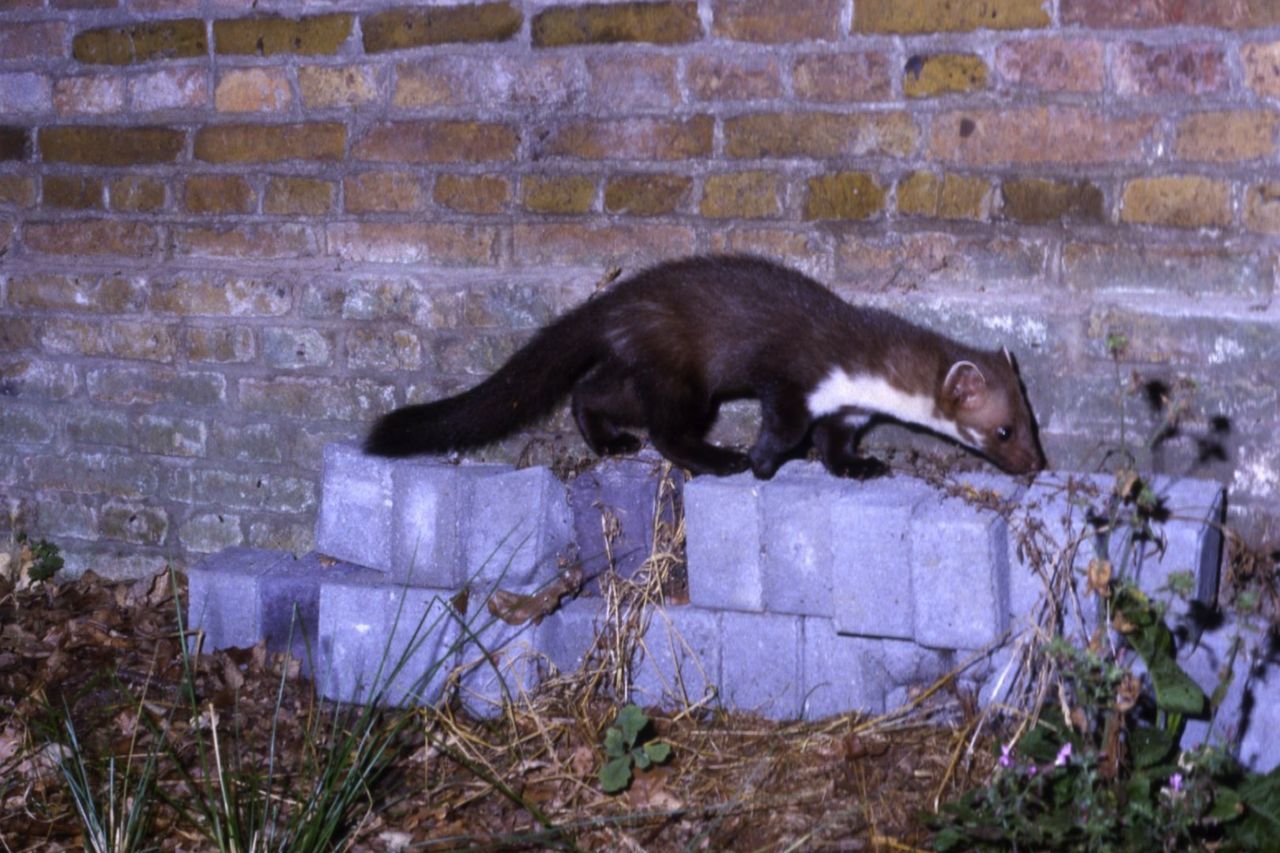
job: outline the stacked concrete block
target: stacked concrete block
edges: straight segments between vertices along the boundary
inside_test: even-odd
[[[476,476],[467,476],[465,498],[460,511],[465,512],[460,538],[460,559],[467,583],[532,593],[554,579],[558,570],[557,559],[568,547],[572,533],[572,517],[563,485],[545,468],[534,467],[517,470],[492,471]]]
[[[274,566],[293,558],[286,553],[245,548],[230,548],[206,558],[188,571],[188,629],[203,632],[202,650],[208,652],[231,647],[250,647],[257,644],[267,631],[262,618],[262,602],[260,578]]]
[[[646,452],[635,458],[604,458],[596,465],[575,477],[569,484],[569,499],[574,521],[574,539],[584,574],[589,580],[588,589],[598,590],[598,576],[611,566],[622,577],[630,579],[651,555],[655,520],[661,512],[663,522],[675,523],[674,504],[677,500],[684,476],[677,470],[672,473],[670,480],[675,492],[673,503],[660,504],[663,462],[656,453]]]
[[[833,619],[812,616],[803,620],[803,666],[802,677],[804,688],[802,715],[807,719],[816,719],[857,709],[869,714],[879,714],[885,710],[886,681],[881,668],[885,643],[881,640],[841,635]]]
[[[764,610],[760,521],[758,507],[758,496],[762,483],[747,473],[723,478],[698,478],[685,485],[684,494],[686,549],[691,604],[702,607],[748,611]]]
[[[721,615],[713,610],[684,606],[652,607],[632,677],[632,699],[640,704],[668,707],[681,707],[701,702],[720,693],[722,649],[725,635],[721,625]]]
[[[366,455],[358,447],[348,444],[329,444],[324,451],[322,494],[315,532],[318,551],[331,557],[386,572],[392,569],[392,461]]]

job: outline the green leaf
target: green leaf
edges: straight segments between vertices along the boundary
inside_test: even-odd
[[[1213,805],[1208,814],[1210,820],[1221,823],[1226,823],[1234,820],[1244,814],[1244,804],[1238,794],[1230,788],[1219,785],[1215,790]]]
[[[1177,744],[1177,740],[1172,732],[1154,728],[1139,728],[1132,732],[1129,740],[1130,756],[1135,768],[1146,769],[1158,764],[1170,756]]]
[[[606,730],[604,744],[605,751],[608,756],[612,758],[620,758],[628,752],[623,733],[619,728],[612,726]]]
[[[629,754],[623,757],[611,759],[602,766],[599,775],[602,788],[606,793],[616,793],[626,788],[631,780],[631,758]]]
[[[643,750],[647,757],[656,763],[663,763],[669,759],[671,752],[671,748],[669,744],[662,742],[652,742],[644,745]]]
[[[636,749],[631,753],[635,763],[636,767],[641,770],[648,769],[652,761],[644,749]]]
[[[616,724],[622,731],[628,745],[634,745],[639,734],[648,723],[648,719],[641,708],[633,703],[627,705],[619,712]]]
[[[1161,657],[1148,662],[1149,671],[1155,691],[1156,704],[1159,709],[1168,713],[1195,716],[1202,714],[1208,701],[1204,692],[1177,663],[1172,657]]]

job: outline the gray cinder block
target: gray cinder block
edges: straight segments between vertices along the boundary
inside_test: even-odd
[[[720,616],[714,611],[691,606],[668,605],[651,609],[632,679],[633,700],[641,704],[668,707],[682,707],[701,702],[717,691],[721,681],[721,637]]]
[[[803,716],[807,719],[816,719],[855,710],[874,715],[884,712],[885,682],[877,663],[883,655],[882,641],[837,633],[834,620],[812,616],[803,621],[803,669],[804,697]]]
[[[771,612],[826,616],[832,616],[832,542],[842,533],[833,522],[833,501],[851,484],[825,475],[820,466],[806,466],[790,463],[771,481],[759,486],[759,508],[761,519],[761,575],[765,608]]]
[[[316,547],[321,553],[362,566],[387,571],[391,569],[392,541],[392,462],[388,459],[366,455],[352,444],[330,444],[325,447],[324,456],[322,494],[316,526]]]
[[[576,671],[581,667],[595,640],[597,634],[601,629],[604,610],[604,600],[600,598],[578,598],[565,603],[538,626],[536,634],[536,644],[538,649],[559,672],[568,673]]]
[[[390,580],[402,583],[450,588],[460,586],[468,580],[462,545],[462,531],[471,510],[471,487],[475,479],[511,471],[511,467],[503,465],[456,465],[427,460],[402,460],[393,465],[392,476],[393,524]]]
[[[203,631],[201,651],[208,652],[231,647],[246,648],[255,646],[263,636],[262,577],[276,565],[292,559],[290,555],[281,552],[235,547],[222,550],[203,559],[188,571],[188,629]]]
[[[687,562],[691,602],[702,607],[759,612],[764,609],[760,523],[758,507],[759,483],[750,473],[721,478],[701,477],[686,483],[684,490]]]
[[[558,571],[557,558],[567,551],[571,539],[572,521],[564,486],[545,468],[486,472],[472,477],[467,480],[469,494],[460,528],[462,563],[468,582],[485,587],[497,586],[514,591],[533,592],[555,577]]]
[[[802,713],[802,618],[788,615],[725,612],[721,614],[722,693],[726,707],[756,712],[774,719],[797,719]]]
[[[500,714],[505,703],[533,689],[538,682],[540,653],[536,646],[536,626],[531,622],[513,625],[492,615],[487,608],[487,594],[493,590],[473,590],[470,596],[458,650],[459,698],[464,708],[472,715],[483,718],[491,718]]]
[[[662,460],[655,454],[648,458],[606,458],[573,479],[568,489],[574,520],[574,536],[584,574],[592,580],[608,568],[611,558],[615,570],[621,577],[630,578],[651,554],[656,513],[660,510],[659,497],[662,475]],[[671,479],[677,498],[683,482],[683,475],[673,469]],[[669,507],[664,513],[664,521],[675,522]]]

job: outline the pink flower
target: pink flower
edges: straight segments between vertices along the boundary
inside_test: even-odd
[[[1174,773],[1169,779],[1168,786],[1173,792],[1178,793],[1182,791],[1184,779],[1181,773]]]
[[[1069,741],[1062,746],[1057,755],[1054,762],[1054,767],[1062,767],[1066,765],[1072,754],[1072,744]]]
[[[1014,743],[1010,742],[1001,746],[1001,754],[998,762],[1000,767],[1007,768],[1013,766],[1013,760],[1011,754]]]

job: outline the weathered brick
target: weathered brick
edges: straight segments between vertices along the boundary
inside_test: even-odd
[[[63,400],[71,397],[78,391],[79,383],[74,366],[66,363],[24,358],[16,360],[0,362],[0,386],[5,396],[14,398],[33,397],[51,400]]]
[[[1216,111],[1188,115],[1178,124],[1174,150],[1180,159],[1198,161],[1227,162],[1254,160],[1271,157],[1276,151],[1276,131],[1280,121],[1275,113],[1256,111]]]
[[[219,419],[213,423],[208,445],[208,457],[248,462],[265,462],[284,463],[290,456],[290,439],[275,423],[252,423],[244,425],[231,424]]]
[[[888,59],[883,52],[858,52],[856,53],[814,54],[799,57],[794,64],[792,73],[795,96],[805,100],[826,103],[878,101],[889,99],[892,95],[892,84]]]
[[[432,120],[422,121],[385,122],[374,125],[354,146],[353,155],[356,159],[402,163],[452,163],[510,161],[514,159],[519,141],[518,131],[511,124],[473,121]]]
[[[711,155],[714,123],[710,116],[696,116],[688,119],[678,120],[651,118],[638,118],[600,121],[591,119],[576,120],[546,132],[538,139],[536,157],[566,156],[594,160],[613,159],[680,160]]]
[[[169,517],[163,508],[150,506],[141,503],[110,500],[102,507],[96,533],[107,539],[139,545],[159,545],[164,543],[169,527]]]
[[[72,452],[52,455],[34,455],[28,461],[28,469],[33,480],[49,491],[82,494],[104,493],[124,497],[141,498],[156,494],[158,483],[156,468],[150,461],[134,457],[99,453]]]
[[[1091,110],[1073,107],[1025,107],[1005,110],[982,109],[949,111],[935,116],[929,150],[935,159],[976,165],[1009,164],[1098,164],[1140,161],[1156,127],[1156,116],[1113,117]]]
[[[436,179],[433,189],[433,199],[436,204],[449,209],[467,213],[482,214],[500,213],[506,209],[511,199],[511,188],[509,179],[500,175],[465,175],[443,174]]]
[[[840,19],[842,3],[838,0],[716,0],[713,6],[714,34],[721,37],[743,41],[770,43],[783,43],[818,40],[835,41],[841,37]]]
[[[326,254],[348,260],[393,263],[419,263],[424,262],[471,265],[489,265],[497,261],[499,231],[494,227],[445,223],[352,223],[332,223],[326,230]]]
[[[1266,43],[1252,43],[1242,46],[1241,55],[1245,69],[1245,79],[1249,87],[1257,94],[1264,97],[1280,98],[1280,41]]]
[[[185,226],[170,228],[172,252],[178,256],[247,259],[289,259],[311,257],[320,254],[320,237],[312,226],[292,222],[241,224],[226,223],[207,226]]]
[[[676,83],[676,59],[671,56],[636,56],[621,64],[612,56],[589,57],[587,63],[589,99],[596,105],[613,112],[636,110],[670,108],[679,102],[680,96]]]
[[[320,215],[334,210],[336,196],[336,183],[319,179],[284,176],[275,176],[270,179],[267,185],[263,201],[264,213],[298,215]]]
[[[194,152],[197,159],[207,162],[224,163],[277,162],[297,159],[312,160],[341,160],[345,154],[346,132],[345,125],[333,121],[295,124],[233,124],[202,127],[196,132]]]
[[[531,23],[532,45],[541,48],[596,43],[642,42],[661,44],[687,43],[699,39],[703,34],[695,2],[624,2],[605,4],[591,3],[575,6],[559,6],[545,9],[536,14]]]
[[[1118,50],[1113,64],[1117,91],[1124,95],[1154,96],[1165,95],[1195,95],[1226,91],[1229,81],[1225,50],[1219,45],[1208,43],[1153,46],[1139,43],[1127,43]]]
[[[42,196],[45,207],[79,210],[101,210],[104,206],[104,185],[101,178],[75,175],[49,175],[44,177],[42,184]]]
[[[222,214],[231,213],[250,213],[256,209],[256,194],[245,178],[238,175],[193,175],[187,177],[184,183],[184,205],[187,211],[194,213]]]
[[[1049,37],[1001,43],[996,49],[995,66],[1003,84],[1008,87],[1048,92],[1101,92],[1104,84],[1105,58],[1102,42],[1092,40]]]
[[[606,212],[643,216],[661,215],[683,209],[689,199],[693,184],[692,179],[684,176],[657,174],[617,175],[609,179],[604,191],[604,207]]]
[[[116,321],[103,323],[84,320],[59,318],[46,321],[41,337],[41,343],[48,353],[62,355],[79,355],[172,363],[176,350],[175,329],[163,323]]]
[[[422,346],[417,333],[410,329],[393,330],[389,333],[385,328],[356,328],[346,336],[346,347],[348,366],[354,369],[371,368],[381,370],[418,370],[422,365]]]
[[[160,179],[138,176],[126,176],[111,180],[109,187],[110,209],[123,212],[154,212],[162,209],[166,202],[166,185]]]
[[[408,7],[397,8],[360,17],[365,53],[375,53],[449,43],[501,42],[512,38],[523,24],[523,14],[509,2],[494,2],[424,9]]]
[[[940,177],[934,173],[919,171],[911,174],[900,183],[898,190],[898,210],[900,214],[951,219],[985,220],[989,217],[992,198],[992,187],[987,178],[964,176],[948,173]]]
[[[969,31],[981,29],[1027,29],[1048,27],[1052,20],[1040,0],[994,0],[984,3],[954,3],[947,0],[861,0],[855,5],[852,29],[856,33],[926,34],[947,31]]]
[[[0,322],[0,352],[11,354],[22,351],[35,349],[38,341],[39,322],[33,317],[10,314],[3,314],[3,322]]]
[[[249,547],[284,552],[291,554],[307,554],[315,549],[313,525],[309,523],[292,521],[287,518],[266,518],[253,521],[250,525],[247,543]]]
[[[145,367],[114,367],[89,370],[86,377],[86,385],[90,398],[96,401],[124,405],[148,405],[164,402],[180,403],[196,406],[222,406],[226,401],[226,379],[221,374],[204,372],[180,371],[169,367],[149,366]]]
[[[781,212],[781,196],[783,189],[779,176],[762,170],[708,176],[705,180],[699,209],[702,216],[710,218],[760,218],[776,216]]]
[[[0,161],[18,161],[27,159],[30,155],[31,147],[30,143],[31,139],[30,131],[26,128],[10,126],[2,126],[0,130]]]
[[[56,420],[38,406],[30,406],[7,402],[6,406],[0,410],[0,440],[7,444],[48,444],[56,437],[58,427]]]
[[[914,55],[907,60],[903,77],[903,92],[909,98],[925,98],[957,93],[965,93],[987,89],[988,71],[986,64],[980,57],[970,54],[947,53],[926,56]]]
[[[700,101],[729,101],[765,99],[779,97],[783,94],[780,68],[777,59],[771,56],[751,56],[747,57],[732,55],[721,56],[693,55],[686,60],[685,79],[691,95]]]
[[[1138,178],[1128,181],[1123,188],[1120,215],[1122,221],[1130,223],[1166,225],[1185,228],[1224,227],[1231,223],[1231,187],[1228,182],[1197,176],[1163,176],[1150,178]]]
[[[34,176],[28,175],[7,174],[0,176],[0,206],[10,206],[24,208],[32,207],[36,199],[36,181]]]
[[[538,213],[559,214],[586,213],[594,206],[596,192],[594,179],[579,175],[558,175],[548,176],[530,175],[522,179],[521,186],[522,203],[525,208]]]
[[[292,102],[292,90],[285,68],[246,68],[224,71],[219,78],[214,93],[215,108],[221,112],[270,112],[277,113],[287,109]]]
[[[331,335],[316,329],[283,327],[270,327],[262,330],[262,360],[269,367],[281,369],[291,369],[328,366],[332,363],[334,346]]]
[[[586,85],[579,60],[564,56],[480,57],[450,55],[397,64],[393,106],[408,108],[437,107],[468,107],[478,102],[500,107],[536,107],[540,113],[577,106],[586,100]]]
[[[66,422],[66,431],[68,439],[77,446],[92,445],[102,445],[125,448],[131,447],[133,443],[133,425],[131,420],[124,412],[94,409],[70,412]]]
[[[354,213],[381,212],[407,212],[421,210],[426,206],[426,196],[418,176],[408,172],[389,172],[365,172],[349,176],[344,179],[344,202],[346,211]]]
[[[305,66],[297,69],[298,87],[304,104],[310,109],[341,108],[357,107],[372,103],[380,98],[379,77],[378,72],[370,66],[351,65],[338,67],[326,66]]]
[[[806,113],[761,113],[726,119],[724,123],[725,151],[729,157],[742,158],[781,157],[904,156],[914,152],[918,141],[919,130],[914,120],[904,111],[853,114],[820,112]]]
[[[1001,214],[1003,218],[1030,224],[1046,224],[1068,220],[1100,223],[1106,219],[1102,190],[1090,181],[1059,181],[1035,178],[1005,180],[1001,186],[1002,205]]]
[[[514,228],[514,247],[517,260],[526,264],[569,263],[589,264],[595,267],[611,263],[651,263],[658,259],[693,253],[695,246],[694,232],[688,226],[639,224],[591,225],[568,223],[517,224]]]
[[[94,75],[90,76],[64,77],[56,81],[53,88],[53,104],[59,115],[98,114],[116,112],[122,109],[124,104],[125,80],[120,76]]]
[[[136,165],[175,162],[181,157],[186,143],[186,133],[180,129],[161,127],[130,127],[59,126],[43,128],[39,133],[38,142],[42,159],[46,162],[60,162],[81,165],[108,166]]]
[[[1246,193],[1244,220],[1246,227],[1254,231],[1273,234],[1280,234],[1280,182],[1266,182],[1250,186]]]
[[[295,19],[280,17],[260,17],[214,20],[213,25],[215,52],[224,55],[246,55],[269,56],[280,53],[310,55],[325,55],[337,53],[352,32],[353,18],[351,14],[338,13],[304,17]]]
[[[120,255],[133,258],[151,257],[164,250],[160,230],[151,224],[140,222],[97,220],[78,220],[53,222],[32,222],[25,225],[23,231],[25,246],[34,251],[48,254],[71,255]]]
[[[1113,3],[1108,0],[1063,0],[1061,13],[1064,24],[1103,28],[1159,27],[1177,25],[1232,28],[1260,28],[1280,24],[1280,9],[1268,0],[1247,0],[1243,2],[1222,3],[1217,0],[1148,0],[1132,3]]]
[[[1069,242],[1062,249],[1063,278],[1074,290],[1125,293],[1180,294],[1203,297],[1209,295],[1234,296],[1252,300],[1270,298],[1272,284],[1266,262],[1256,255],[1233,247],[1173,245],[1139,240],[1135,244],[1126,242]]]
[[[172,417],[160,415],[142,415],[135,422],[136,447],[143,452],[169,456],[195,457],[204,456],[208,430],[205,422],[197,419]]]
[[[94,29],[78,33],[73,40],[73,57],[80,62],[123,65],[162,59],[176,59],[206,55],[208,51],[205,23],[198,19],[190,18],[150,23],[140,23],[128,26]]]
[[[367,424],[376,415],[390,411],[395,405],[394,386],[363,379],[337,380],[330,378],[281,377],[273,379],[244,378],[239,381],[239,397],[243,408],[248,412],[316,419],[354,421]]]
[[[864,172],[841,172],[813,177],[808,180],[804,214],[805,220],[868,220],[883,211],[887,189],[879,184],[874,175]]]
[[[146,303],[147,288],[144,281],[138,279],[50,274],[11,276],[8,282],[8,301],[11,306],[22,309],[40,311],[72,311],[111,314],[126,314],[141,313]]]
[[[42,532],[54,537],[68,537],[86,539],[95,539],[98,533],[98,507],[92,499],[83,497],[60,494],[41,502],[38,511]]]
[[[247,363],[255,359],[257,350],[253,331],[246,327],[220,327],[212,328],[188,327],[183,330],[182,345],[182,352],[189,361],[217,363]]]
[[[209,73],[206,69],[194,67],[160,69],[129,78],[128,87],[131,110],[137,113],[165,110],[186,110],[205,108],[209,102],[208,87]]]
[[[712,233],[709,242],[710,250],[718,253],[741,254],[753,254],[772,258],[790,265],[818,278],[830,279],[833,273],[830,248],[824,244],[824,239],[817,229],[807,228],[792,228],[736,226],[727,231]]]
[[[288,313],[292,303],[291,288],[286,284],[265,279],[196,274],[152,280],[149,287],[150,308],[153,312],[183,316],[278,316]]]
[[[66,55],[64,45],[68,25],[63,21],[39,21],[41,22],[15,23],[0,25],[0,61],[13,62],[25,62],[55,58],[60,58]]]
[[[0,73],[0,115],[8,116],[26,113],[43,113],[52,109],[52,83],[47,75],[30,72],[17,72],[13,73]]]
[[[241,546],[244,542],[244,537],[239,516],[226,513],[199,513],[191,516],[182,522],[179,528],[178,539],[182,546],[192,552],[199,554],[219,552],[227,548]]]

